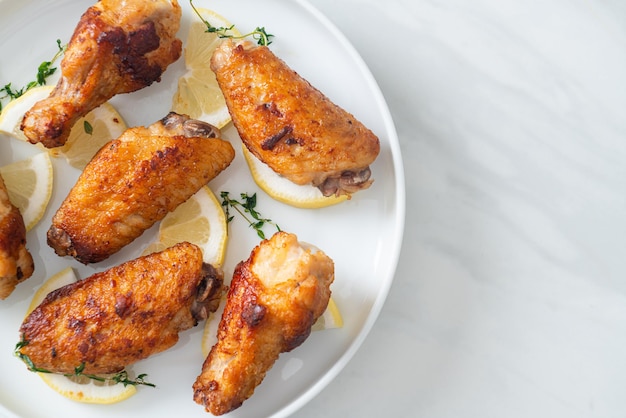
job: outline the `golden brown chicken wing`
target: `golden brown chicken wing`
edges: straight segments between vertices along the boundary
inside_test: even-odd
[[[320,189],[325,196],[350,194],[368,187],[372,182],[369,166],[379,154],[379,139],[351,114],[336,105],[291,69],[265,46],[259,47],[248,41],[237,42],[229,40],[224,42],[215,50],[210,64],[216,75],[234,124],[245,146],[258,158],[279,174],[300,185],[310,184]]]
[[[26,248],[26,228],[21,214],[18,209],[11,202],[4,182],[0,174],[0,299],[5,299],[10,295],[18,284],[32,275],[34,270],[34,263],[31,255]]]
[[[49,97],[37,103],[24,117],[21,128],[31,143],[42,143],[48,148],[62,146],[66,141],[72,127],[77,120],[115,95],[136,91],[158,81],[168,65],[177,60],[181,56],[182,42],[175,37],[180,25],[181,10],[176,0],[127,0],[122,2],[114,0],[100,0],[83,14],[69,43],[61,64],[61,78]]]
[[[270,239],[264,241],[253,250],[248,260],[239,264],[235,270],[218,330],[218,342],[213,346],[193,387],[195,401],[203,406],[214,415],[221,415],[238,407],[249,398],[278,358],[280,353],[289,351],[300,345],[309,335],[313,324],[326,309],[330,296],[330,285],[334,279],[334,265],[332,260],[321,251],[300,245],[295,235],[280,231]]]
[[[78,180],[54,216],[48,234],[48,243],[59,256],[71,255],[84,264],[101,261],[123,248],[171,211],[184,202],[229,165],[234,157],[234,150],[229,142],[214,137],[220,133],[216,127],[171,112],[163,119],[147,127],[130,128],[119,138],[110,142],[99,151],[85,168]]]
[[[181,243],[166,250],[133,260],[53,291],[26,317],[20,328],[21,342],[20,354],[29,358],[35,367],[56,373],[73,373],[76,367],[84,364],[83,373],[88,374],[106,374],[119,372],[127,366],[171,347],[177,342],[179,332],[197,325],[198,321],[205,319],[208,311],[216,311],[221,296],[223,279],[222,272],[203,262],[201,250],[193,244]]]

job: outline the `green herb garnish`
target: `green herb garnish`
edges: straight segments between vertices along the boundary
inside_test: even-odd
[[[86,119],[83,124],[84,130],[86,134],[91,135],[93,134],[93,127]]]
[[[227,219],[227,223],[229,223],[233,220],[234,216],[230,215],[229,209],[233,208],[248,222],[249,226],[256,230],[258,236],[262,239],[266,238],[262,228],[267,224],[270,224],[276,227],[277,231],[281,231],[280,227],[269,218],[263,218],[260,213],[256,209],[256,193],[250,196],[246,193],[241,193],[240,196],[242,200],[241,202],[229,197],[229,192],[225,191],[221,191],[219,196],[223,199],[221,204],[225,211]],[[251,219],[245,214],[247,213],[253,218]]]
[[[36,80],[30,82],[23,87],[19,89],[14,88],[11,83],[6,84],[0,88],[0,113],[2,110],[2,100],[9,98],[9,101],[16,99],[34,87],[38,86],[45,85],[47,78],[56,72],[57,68],[52,66],[57,59],[65,52],[67,45],[62,45],[60,40],[56,39],[58,50],[51,60],[42,62],[38,67],[38,70],[36,76]]]
[[[89,379],[101,382],[113,381],[116,384],[122,383],[124,386],[131,385],[135,386],[140,385],[155,387],[155,385],[144,380],[147,374],[141,374],[135,379],[129,379],[127,371],[123,370],[109,377],[104,377],[96,375],[83,373],[85,363],[82,363],[74,369],[74,373],[64,373],[63,375],[67,377],[85,377]],[[26,364],[29,371],[40,373],[55,373],[48,370],[41,368],[35,366],[30,357],[20,352],[20,349],[28,344],[28,341],[22,340],[16,344],[14,354]]]
[[[251,36],[256,40],[258,45],[267,46],[273,42],[269,39],[275,36],[268,33],[264,27],[257,27],[255,30],[244,35],[237,36],[229,33],[234,28],[234,24],[229,27],[215,27],[203,17],[193,4],[193,0],[190,0],[190,4],[195,13],[206,26],[207,28],[205,32],[210,33],[215,33],[220,38],[242,39]]]

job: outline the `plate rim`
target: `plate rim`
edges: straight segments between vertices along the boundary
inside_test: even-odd
[[[372,92],[376,95],[377,101],[386,130],[389,136],[389,143],[393,164],[396,190],[394,194],[395,212],[398,217],[393,235],[398,238],[394,241],[394,247],[390,253],[393,254],[392,267],[389,276],[385,281],[372,305],[365,321],[358,334],[331,368],[311,387],[307,391],[277,412],[271,418],[285,418],[296,412],[322,392],[341,372],[349,363],[364,343],[381,313],[396,275],[404,237],[406,212],[406,190],[403,164],[398,136],[389,107],[379,86],[369,67],[358,51],[343,32],[323,13],[308,0],[295,0],[329,30],[336,39],[341,41],[343,48],[351,53],[351,58],[356,62],[370,87]]]

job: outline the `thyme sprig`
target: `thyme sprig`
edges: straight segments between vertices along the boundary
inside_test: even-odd
[[[9,98],[9,101],[16,99],[21,96],[29,90],[37,86],[45,85],[47,78],[54,74],[57,68],[52,65],[62,56],[68,45],[62,45],[61,40],[57,39],[57,45],[58,49],[56,53],[50,61],[45,61],[40,64],[36,75],[36,79],[28,83],[23,88],[14,88],[11,83],[6,84],[0,88],[0,113],[2,110],[2,100]]]
[[[141,385],[155,387],[155,385],[146,381],[147,374],[139,374],[136,379],[130,379],[126,370],[123,370],[109,377],[105,377],[91,374],[84,373],[85,364],[84,362],[75,368],[73,373],[64,373],[63,375],[67,377],[84,377],[95,381],[104,382],[112,381],[116,384],[122,384],[126,386],[130,385],[134,386]],[[55,372],[35,366],[29,356],[21,353],[20,349],[29,344],[27,340],[22,340],[16,344],[14,355],[25,363],[29,371],[40,373],[47,373],[51,374]]]
[[[258,45],[267,46],[272,43],[271,38],[275,36],[266,32],[265,27],[256,27],[255,30],[243,35],[238,36],[230,33],[234,27],[234,24],[229,27],[215,27],[203,17],[199,11],[194,5],[192,0],[190,0],[190,4],[195,13],[206,26],[207,28],[205,32],[210,33],[215,33],[220,38],[242,39],[247,37],[251,37],[256,40]]]
[[[256,209],[257,200],[256,197],[256,193],[249,195],[245,193],[240,194],[242,201],[230,198],[228,191],[221,191],[219,196],[223,199],[221,204],[225,211],[227,219],[227,223],[229,223],[233,220],[234,216],[230,214],[230,208],[234,209],[248,222],[249,226],[255,230],[261,239],[266,239],[263,228],[266,224],[270,224],[276,227],[277,231],[281,231],[280,226],[268,218],[263,218],[261,214]],[[248,213],[252,219],[245,215]]]

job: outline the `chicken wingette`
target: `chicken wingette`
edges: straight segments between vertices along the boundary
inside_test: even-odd
[[[102,261],[131,242],[167,214],[189,198],[230,164],[234,157],[234,150],[231,144],[217,137],[219,130],[211,125],[171,112],[163,119],[147,127],[135,127],[127,130],[117,139],[106,144],[88,164],[54,216],[47,237],[49,244],[59,256],[69,255],[86,264]]]
[[[14,206],[10,200],[5,184],[0,174],[0,299],[6,299],[13,291],[18,284],[31,276],[34,270],[34,263],[31,255],[26,247],[26,230],[23,218],[18,208]]]
[[[176,0],[100,0],[83,14],[70,40],[61,63],[61,77],[49,97],[35,104],[22,121],[21,128],[30,142],[40,143],[49,148],[61,146],[65,143],[75,122],[90,111],[108,100],[116,94],[132,92],[146,87],[159,80],[166,68],[180,57],[183,43],[176,36],[181,21],[181,9]]]
[[[289,67],[265,46],[257,46],[251,42],[226,40],[215,51],[211,60],[211,67],[214,72],[235,126],[243,142],[250,152],[280,175],[299,185],[311,185],[318,188],[325,196],[350,194],[369,187],[372,182],[370,166],[379,154],[380,146],[378,137],[351,114],[338,106]]]
[[[262,241],[252,252],[248,260],[237,265],[230,285],[224,310],[218,329],[218,341],[212,348],[203,365],[202,371],[193,386],[194,400],[214,415],[220,415],[236,409],[251,396],[281,353],[290,351],[304,342],[310,334],[312,325],[325,310],[331,294],[330,286],[334,279],[334,263],[326,254],[316,249],[299,243],[296,235],[278,231],[271,239]]]
[[[197,246],[187,243],[180,243],[161,252],[152,254],[133,260],[52,291],[24,320],[19,331],[21,339],[17,355],[36,368],[55,373],[72,373],[81,365],[83,373],[97,375],[115,373],[140,360],[172,347],[178,340],[179,332],[193,327],[218,307],[222,292],[223,277],[221,271],[203,262],[202,252]]]

